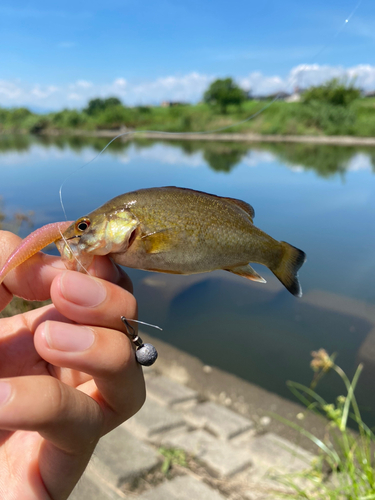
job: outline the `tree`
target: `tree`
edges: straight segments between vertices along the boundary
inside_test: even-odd
[[[86,108],[83,111],[87,113],[89,115],[96,115],[104,111],[109,108],[120,105],[122,104],[120,100],[116,97],[110,97],[105,99],[99,98],[91,99],[88,104]]]
[[[333,105],[347,106],[360,97],[361,91],[354,86],[354,82],[349,82],[343,79],[334,78],[322,85],[318,86],[312,87],[305,91],[303,95],[303,102],[308,103],[313,101],[317,101]]]
[[[227,110],[227,106],[232,104],[239,106],[246,100],[246,92],[236,85],[230,77],[225,79],[219,79],[213,82],[209,87],[204,94],[204,101],[210,105],[219,106],[221,110],[221,112],[225,114]]]

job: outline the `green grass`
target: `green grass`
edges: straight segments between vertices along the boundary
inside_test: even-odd
[[[187,457],[185,452],[182,449],[164,447],[160,447],[158,450],[159,452],[164,458],[161,470],[163,474],[167,475],[173,466],[174,465],[178,465],[183,467],[187,467]]]
[[[58,132],[73,133],[78,130],[90,131],[117,130],[122,127],[134,130],[145,130],[179,132],[194,132],[215,130],[242,121],[264,109],[262,112],[249,121],[231,128],[228,132],[251,132],[263,134],[334,135],[375,136],[375,99],[360,98],[348,105],[334,105],[318,101],[291,103],[276,101],[267,108],[267,101],[247,100],[241,107],[229,105],[227,113],[221,114],[219,109],[203,103],[195,105],[183,105],[166,108],[160,107],[146,107],[142,106],[130,108],[122,105],[115,105],[91,115],[83,111],[65,109],[59,112],[44,114],[35,114],[24,108],[6,109],[0,108],[0,131],[7,132],[47,133]]]
[[[323,349],[313,353],[312,367],[316,372],[311,386],[307,387],[295,382],[289,382],[290,389],[307,408],[307,410],[324,416],[327,420],[326,432],[324,439],[319,439],[301,426],[282,418],[277,418],[298,431],[313,442],[318,450],[318,457],[313,469],[300,475],[293,475],[282,477],[282,482],[294,490],[294,494],[285,494],[284,498],[304,500],[366,500],[375,499],[375,481],[374,454],[375,436],[373,432],[363,421],[355,396],[355,391],[363,366],[359,365],[351,381],[335,362],[334,356],[330,356]],[[328,371],[334,371],[341,379],[345,388],[345,395],[340,395],[334,403],[328,403],[315,390],[319,382]]]

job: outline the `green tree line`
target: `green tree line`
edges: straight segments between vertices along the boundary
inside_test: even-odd
[[[185,132],[209,131],[237,123],[262,110],[266,101],[254,99],[237,85],[231,78],[215,80],[204,93],[202,102],[194,105],[175,105],[167,107],[156,106],[152,107],[144,106],[128,107],[116,97],[91,99],[83,110],[65,109],[57,112],[41,114],[35,113],[24,107],[10,109],[0,108],[0,132],[24,132],[37,134],[91,132],[110,130],[128,129]],[[233,128],[229,132],[248,132],[266,134],[375,136],[375,99],[362,97],[360,90],[355,87],[353,83],[334,79],[322,85],[309,88],[303,93],[299,102],[285,102],[278,99],[251,120]]]

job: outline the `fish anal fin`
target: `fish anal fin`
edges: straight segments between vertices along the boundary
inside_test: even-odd
[[[248,264],[247,265],[228,268],[225,269],[225,270],[233,273],[253,281],[264,283],[266,283],[266,280],[261,276]]]
[[[154,254],[170,251],[175,245],[174,231],[171,229],[165,229],[149,233],[143,234],[140,238],[147,253]]]

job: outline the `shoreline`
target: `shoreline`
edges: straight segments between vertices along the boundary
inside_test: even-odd
[[[284,397],[217,367],[205,365],[199,358],[141,330],[140,334],[144,342],[152,343],[156,348],[159,354],[157,361],[153,367],[145,370],[154,370],[168,378],[198,392],[203,400],[216,402],[257,423],[258,427],[263,425],[261,423],[265,416],[267,421],[266,427],[277,435],[294,443],[313,453],[317,452],[316,445],[299,431],[283,422],[283,418],[297,425],[302,425],[298,415],[304,414],[302,427],[320,439],[324,439],[327,423],[326,419],[311,412],[306,411],[306,407],[299,402]]]
[[[355,146],[375,146],[375,137],[337,136],[321,136],[299,135],[268,135],[249,133],[195,133],[187,132],[183,133],[175,132],[156,132],[130,131],[121,130],[109,130],[91,131],[79,130],[66,132],[60,131],[52,131],[39,135],[46,136],[62,136],[67,135],[72,136],[113,138],[122,133],[128,133],[128,135],[122,137],[122,140],[130,140],[138,137],[147,139],[166,140],[213,141],[236,142],[258,143],[263,142],[286,143],[296,143],[326,145]]]

